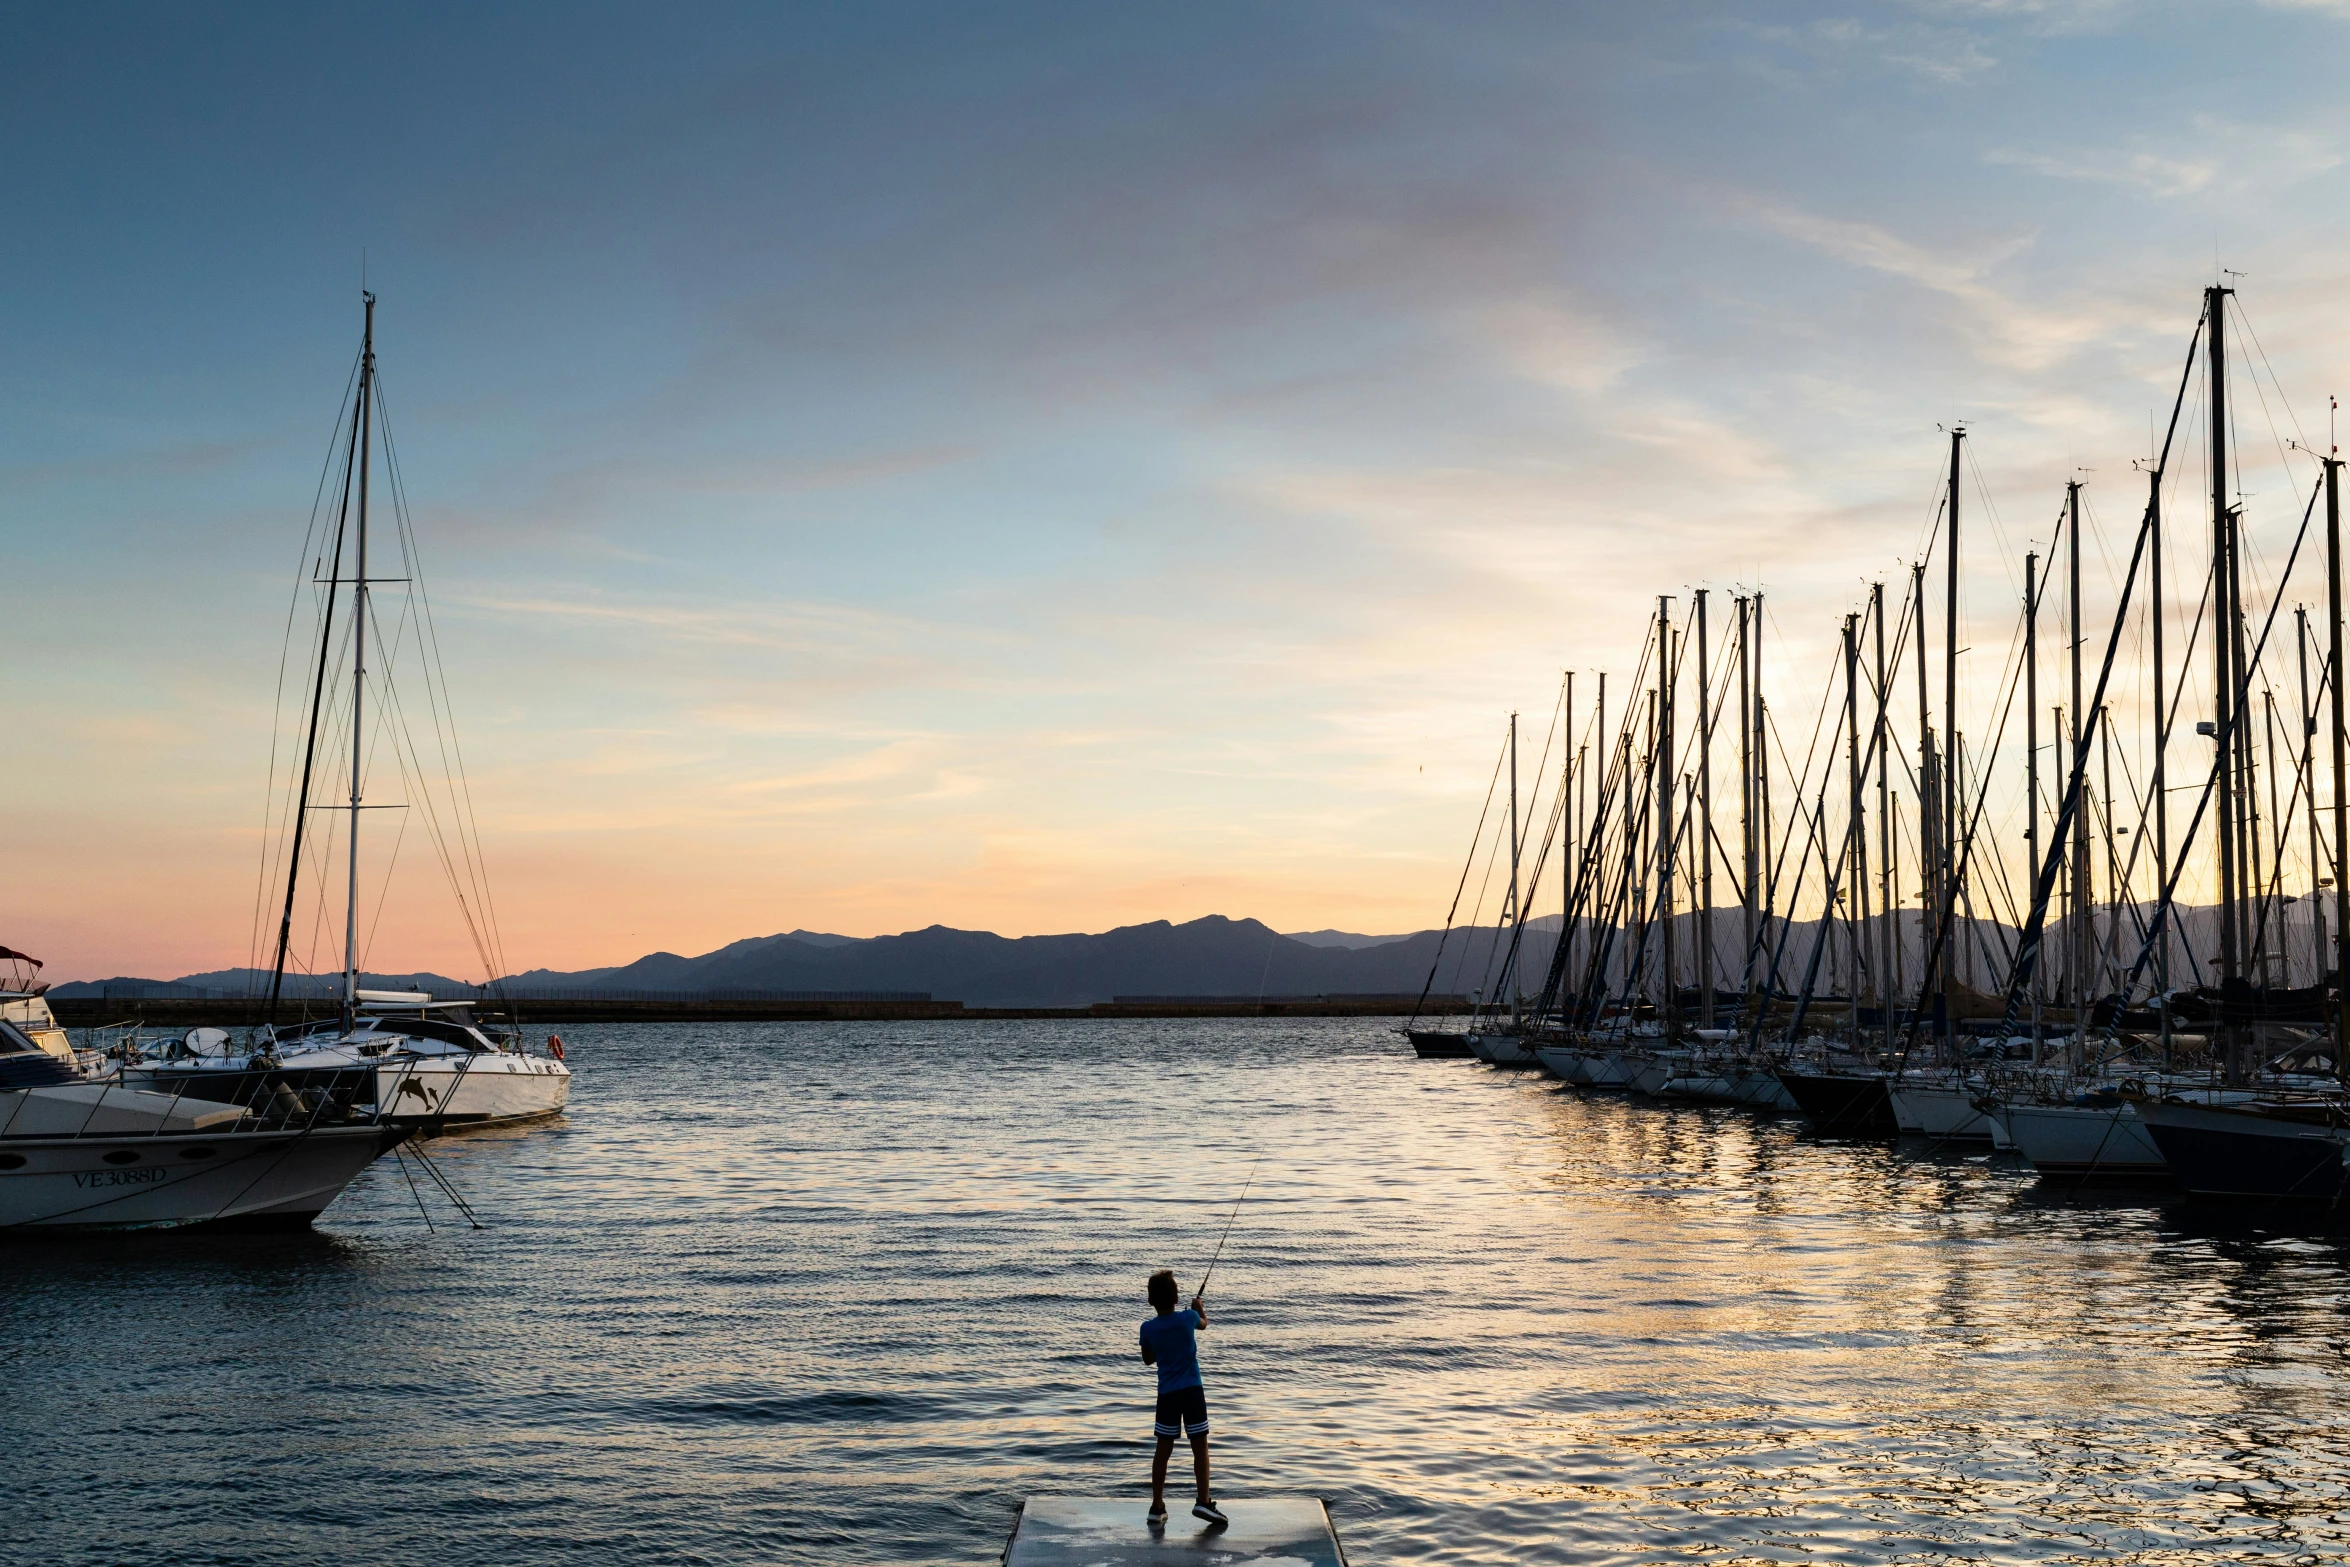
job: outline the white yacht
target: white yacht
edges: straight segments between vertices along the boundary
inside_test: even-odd
[[[288,1091],[285,1100],[256,1108],[85,1077],[39,990],[20,981],[0,993],[0,1230],[95,1231],[206,1225],[218,1228],[297,1228],[308,1224],[376,1157],[412,1134],[412,1128],[381,1125],[373,1116],[337,1109],[328,1096]]]
[[[36,979],[43,961],[0,945],[0,964],[6,967],[0,974],[0,1021],[13,1025],[35,1048],[78,1070],[80,1063],[64,1029],[58,1025],[45,997],[46,985]]]
[[[369,1108],[386,1123],[428,1133],[533,1122],[561,1114],[568,1102],[571,1070],[559,1056],[527,1051],[517,1036],[491,1031],[475,1020],[467,1002],[440,1002],[425,993],[358,991],[360,1010],[348,1030],[337,1020],[276,1031],[275,1037],[242,1044],[222,1029],[197,1029],[153,1052],[126,1056],[120,1069],[122,1082],[239,1104],[264,1103],[285,1092],[323,1092],[347,1108]]]

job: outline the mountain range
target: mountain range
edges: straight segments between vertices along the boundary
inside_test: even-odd
[[[1102,933],[1012,937],[937,925],[896,935],[860,939],[803,930],[741,940],[695,957],[656,951],[626,965],[570,971],[535,969],[507,977],[503,984],[520,993],[778,991],[918,992],[980,1006],[1079,1006],[1120,997],[1276,996],[1416,993],[1427,983],[1442,933],[1434,930],[1384,938],[1329,930],[1286,936],[1255,920],[1210,916],[1180,924],[1161,920]],[[160,981],[122,978],[57,986],[55,996],[248,995],[266,987],[267,975],[233,968]],[[1445,945],[1443,992],[1478,988],[1501,932],[1493,927],[1454,931]],[[471,984],[432,974],[369,974],[368,988],[422,989],[441,995],[469,993]],[[1556,916],[1528,924],[1526,965],[1534,976],[1548,960]],[[339,976],[287,976],[286,995],[319,995],[339,989]]]
[[[1255,920],[1211,916],[1179,924],[1161,920],[1103,933],[1012,937],[940,926],[862,939],[805,930],[740,940],[694,957],[656,951],[625,965],[569,971],[535,969],[506,977],[502,985],[521,995],[743,992],[918,992],[975,1006],[1079,1006],[1126,997],[1242,998],[1419,993],[1442,950],[1432,989],[1441,995],[1500,991],[1496,960],[1507,931],[1485,926],[1384,937],[1329,930],[1284,935]],[[2264,925],[2271,983],[2313,983],[2332,951],[2320,910],[2297,898],[2274,907]],[[122,979],[56,986],[57,997],[252,996],[266,989],[267,975],[235,968],[162,981]],[[1986,919],[1958,922],[1949,956],[1954,977],[1981,989],[2001,986],[2017,944],[2014,926]],[[1817,921],[1775,922],[1769,948],[1757,960],[1781,990],[1799,988],[1814,959]],[[2216,913],[2208,908],[2180,908],[2170,928],[2174,984],[2202,983],[2209,974],[2194,958],[2217,951]],[[2097,964],[2099,992],[2136,962],[2141,936],[2131,912],[2116,929],[2108,906],[2092,927],[2087,958]],[[1527,991],[1539,991],[1561,920],[1553,913],[1528,922],[1521,963]],[[1817,988],[1830,994],[1851,983],[1851,943],[1840,924],[1818,956]],[[1716,971],[1726,985],[1737,984],[1744,958],[1735,909],[1716,917]],[[472,994],[471,983],[433,974],[369,974],[367,988],[426,990],[441,996]],[[1921,973],[1928,933],[1919,912],[1909,908],[1897,923],[1902,975]],[[2045,957],[2052,985],[2071,965],[2066,920],[2050,921]],[[286,995],[318,997],[339,992],[340,976],[287,976]],[[1673,922],[1682,973],[1695,946],[1693,916],[1683,912]],[[1625,948],[1619,944],[1610,967],[1619,974]]]

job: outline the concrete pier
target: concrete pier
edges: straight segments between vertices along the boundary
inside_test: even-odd
[[[1228,1528],[1211,1528],[1191,1516],[1187,1499],[1170,1496],[1171,1515],[1156,1528],[1146,1521],[1147,1497],[1119,1498],[1032,1497],[1026,1503],[1003,1557],[1004,1567],[1180,1567],[1185,1564],[1245,1567],[1252,1563],[1290,1567],[1346,1567],[1345,1558],[1322,1501],[1310,1497],[1219,1500],[1230,1521]]]

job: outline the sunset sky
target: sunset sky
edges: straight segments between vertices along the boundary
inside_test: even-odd
[[[2323,443],[2327,395],[2349,386],[2350,4],[1983,3],[1898,5],[362,7],[16,7],[0,62],[10,213],[0,255],[0,530],[8,544],[14,760],[0,775],[10,852],[0,942],[48,959],[50,979],[175,974],[248,962],[279,663],[307,518],[359,333],[362,274],[512,968],[588,966],[803,926],[863,936],[939,923],[1025,934],[1221,913],[1294,929],[1411,930],[1441,921],[1509,710],[1543,723],[1562,670],[1627,669],[1657,593],[1764,584],[1794,706],[1814,700],[1837,619],[1877,577],[1897,584],[1932,522],[1946,422],[1967,420],[1989,497],[1969,604],[2008,616],[2016,566],[2079,469],[2117,555],[2206,283],[2232,270],[2272,401],[2240,412],[2256,526],[2276,527],[2308,481],[2270,431]],[[438,875],[409,843],[369,954],[377,969],[478,973]]]

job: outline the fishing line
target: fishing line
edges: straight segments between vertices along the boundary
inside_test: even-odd
[[[1240,1194],[1236,1199],[1209,1265],[1195,1294],[1195,1300],[1204,1298],[1209,1280],[1218,1261],[1237,1215],[1238,1208],[1245,1199],[1264,1155],[1261,1151],[1254,1162]]]

